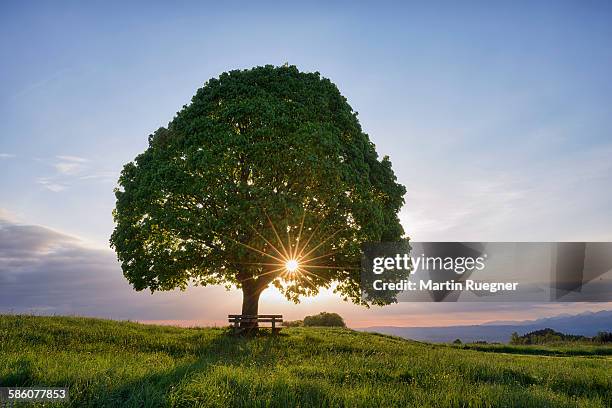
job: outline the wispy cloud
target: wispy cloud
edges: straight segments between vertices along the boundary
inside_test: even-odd
[[[76,175],[80,173],[84,170],[85,166],[88,161],[88,159],[83,158],[75,156],[61,155],[55,157],[61,161],[54,164],[54,166],[58,173],[66,175]]]
[[[45,163],[53,168],[54,172],[38,178],[36,182],[48,190],[56,193],[64,191],[82,181],[89,180],[95,180],[101,182],[111,182],[117,179],[118,176],[116,172],[97,170],[92,162],[87,158],[71,155],[56,155],[53,159],[49,160],[37,159],[33,159]]]
[[[10,222],[8,221],[15,223],[20,217],[16,214],[4,208],[0,208],[0,224],[3,222]]]
[[[37,179],[37,183],[41,185],[46,189],[55,193],[60,192],[66,190],[67,186],[67,185],[59,183],[43,177],[44,178],[39,178]]]
[[[0,159],[9,159],[17,157],[15,156],[17,155],[5,153],[0,153]]]
[[[47,87],[51,84],[55,82],[60,81],[65,78],[70,77],[70,73],[74,75],[75,69],[71,67],[68,67],[57,71],[48,76],[37,81],[35,81],[29,84],[11,97],[14,99],[21,98],[29,94],[38,90],[43,89]]]
[[[63,161],[73,162],[84,163],[89,161],[88,159],[76,156],[66,155],[59,155],[55,157]]]
[[[606,225],[611,219],[606,212],[599,212],[602,204],[610,200],[608,185],[612,180],[612,162],[608,159],[612,154],[612,144],[545,160],[528,162],[511,156],[514,168],[496,169],[484,158],[480,159],[479,166],[459,165],[450,172],[449,167],[443,165],[438,169],[426,163],[422,165],[423,173],[428,172],[426,179],[415,176],[404,184],[409,185],[405,206],[400,218],[409,236],[417,241],[579,241],[610,240],[611,235]]]
[[[80,180],[92,180],[109,181],[113,181],[117,179],[119,175],[115,172],[107,171],[100,171],[102,172],[97,172],[85,175],[79,177]]]

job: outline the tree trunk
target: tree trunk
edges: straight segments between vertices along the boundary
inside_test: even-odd
[[[258,305],[259,299],[262,289],[255,288],[250,286],[245,286],[242,288],[243,294],[242,315],[258,315]],[[250,329],[256,329],[258,326],[257,322],[241,322],[240,327]]]

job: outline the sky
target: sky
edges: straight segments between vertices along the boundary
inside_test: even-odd
[[[409,236],[416,241],[612,241],[612,40],[612,6],[606,2],[501,2],[493,6],[483,2],[431,2],[427,4],[384,2],[234,2],[226,6],[218,2],[141,2],[8,2],[0,6],[0,311],[27,311],[153,321],[193,321],[202,324],[222,324],[224,316],[239,306],[241,293],[220,288],[190,288],[184,293],[135,293],[124,278],[107,241],[113,229],[114,187],[122,166],[146,148],[148,135],[168,122],[207,80],[227,70],[287,62],[304,71],[318,71],[338,85],[381,155],[389,155],[399,181],[408,188],[400,218]],[[270,289],[263,297],[260,309],[297,318],[324,310],[340,312],[355,327],[371,325],[439,325],[540,317],[561,313],[612,308],[612,304],[403,304],[368,310],[344,303],[329,291],[293,306]]]

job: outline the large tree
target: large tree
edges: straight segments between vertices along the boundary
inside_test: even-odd
[[[361,129],[357,116],[334,84],[317,73],[303,73],[293,66],[266,66],[228,72],[208,81],[168,125],[149,136],[149,148],[124,167],[116,190],[115,229],[110,240],[118,255],[125,276],[136,290],[158,290],[185,289],[188,284],[238,286],[243,292],[242,314],[257,315],[259,295],[272,283],[290,300],[297,302],[301,296],[315,295],[321,287],[329,288],[335,282],[336,291],[348,300],[364,304],[360,291],[360,243],[402,240],[404,232],[396,216],[404,201],[405,188],[397,183],[388,156],[379,160],[373,144]]]

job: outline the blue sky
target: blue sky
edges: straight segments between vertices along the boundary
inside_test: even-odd
[[[607,2],[502,2],[493,7],[486,2],[441,2],[425,5],[384,2],[299,2],[200,3],[44,2],[3,2],[0,8],[0,217],[14,224],[40,226],[78,238],[84,246],[105,250],[112,228],[113,188],[121,167],[145,149],[148,134],[165,125],[206,80],[230,69],[289,62],[305,71],[318,71],[336,83],[355,110],[380,153],[390,155],[398,178],[407,187],[406,204],[400,216],[407,232],[415,240],[531,241],[612,240],[612,7]],[[177,312],[175,319],[191,318]]]

